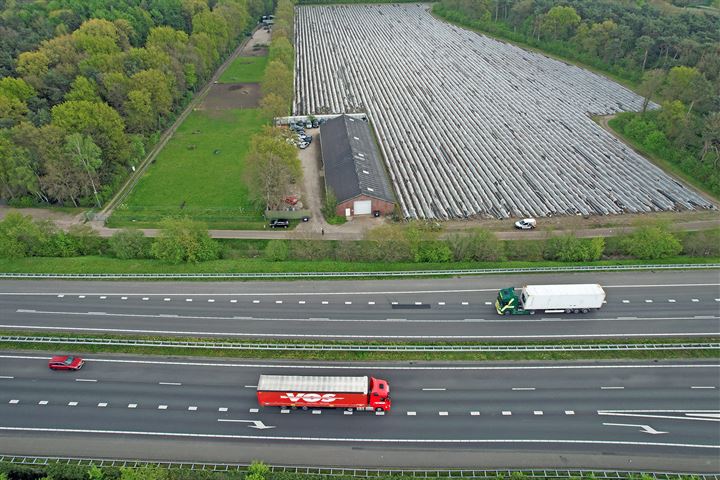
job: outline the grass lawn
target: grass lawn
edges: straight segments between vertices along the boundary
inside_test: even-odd
[[[54,257],[37,257],[12,259],[0,258],[0,272],[11,273],[73,273],[82,274],[105,273],[257,273],[280,272],[331,272],[441,270],[485,268],[525,268],[555,266],[588,265],[583,263],[537,262],[508,261],[502,262],[409,263],[363,262],[345,262],[329,260],[307,261],[283,261],[275,262],[259,258],[231,258],[194,264],[184,264],[172,265],[156,260],[123,260],[114,258],[94,256],[64,258]],[[688,257],[677,257],[653,261],[627,260],[613,260],[593,262],[589,265],[598,265],[698,263],[720,263],[720,259],[713,257],[696,258]],[[259,241],[255,247],[260,248]]]
[[[249,229],[262,228],[264,224],[261,211],[256,209],[249,201],[247,189],[243,182],[244,159],[249,148],[250,137],[261,130],[263,122],[258,109],[234,109],[221,112],[194,111],[186,119],[141,179],[124,204],[117,207],[107,225],[114,227],[125,226],[148,227],[157,226],[157,222],[166,216],[183,215],[206,222],[210,228]]]
[[[259,83],[262,79],[268,59],[265,55],[260,57],[239,57],[235,59],[222,75],[219,80],[220,83]]]

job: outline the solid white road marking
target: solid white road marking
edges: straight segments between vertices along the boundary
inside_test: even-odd
[[[512,390],[515,391],[533,391],[537,389],[534,387],[513,387]]]
[[[642,432],[654,435],[659,434],[665,434],[669,432],[665,431],[658,431],[651,427],[647,425],[629,424],[604,423],[603,423],[603,425],[608,426],[620,426],[635,427],[640,428]]]
[[[414,411],[409,411],[405,414],[407,414],[407,416],[416,416],[416,412]]]
[[[159,382],[159,385],[165,385],[176,386],[180,386],[183,384],[179,382]]]
[[[73,407],[74,407],[78,405],[78,402],[74,401],[72,401],[68,403],[68,406]]]
[[[412,444],[554,444],[603,445],[623,445],[691,448],[720,450],[720,445],[710,444],[697,444],[627,441],[567,439],[428,439],[375,438],[294,437],[288,436],[212,434],[177,432],[163,432],[115,430],[67,429],[27,427],[10,427],[0,426],[0,431],[11,431],[88,434],[141,436],[156,437],[199,438],[247,440],[298,441],[321,442],[376,443]]]
[[[446,388],[422,388],[422,391],[446,391]]]
[[[446,411],[440,411],[438,412],[439,416],[447,416],[448,414],[448,412]]]
[[[650,418],[665,419],[688,420],[699,421],[720,422],[720,418],[709,418],[706,416],[686,416],[690,413],[717,413],[720,411],[684,410],[644,410],[610,410],[606,411],[599,410],[597,415],[629,417]],[[668,415],[670,414],[677,414],[675,415]],[[683,415],[676,415],[678,414],[685,414]]]
[[[188,410],[191,411],[197,411],[198,409],[198,407],[196,406],[188,406]]]
[[[101,402],[97,404],[97,407],[103,408],[107,407],[108,403],[104,402]]]
[[[12,404],[18,404],[19,402],[19,400],[17,399],[12,399],[7,403]]]
[[[471,411],[470,414],[472,416],[479,416],[480,414],[480,412],[478,411]]]
[[[512,414],[512,412],[510,411],[502,411],[502,415],[505,416],[511,416]]]
[[[686,416],[691,417],[703,417],[707,418],[720,419],[720,413],[685,413]]]
[[[128,404],[128,408],[133,409],[137,408],[137,404]]]
[[[714,389],[717,387],[713,386],[692,386],[689,388],[694,389]]]
[[[94,383],[98,381],[97,379],[86,379],[78,378],[74,380],[77,382],[92,382]]]
[[[48,403],[48,401],[46,400],[42,400],[38,402],[38,405],[47,405]]]
[[[274,426],[265,425],[262,421],[258,420],[247,420],[225,419],[218,419],[218,422],[224,422],[247,423],[251,423],[254,425],[249,425],[250,428],[261,429],[271,429],[276,427]]]
[[[565,410],[565,415],[575,415],[575,411],[571,410]]]
[[[534,412],[533,410],[533,414],[537,416],[541,416],[544,415],[544,412],[539,410],[535,410]]]
[[[601,386],[601,390],[621,390],[625,388],[626,387],[618,386]]]
[[[167,410],[168,406],[166,405],[158,405],[158,409],[161,410]]]

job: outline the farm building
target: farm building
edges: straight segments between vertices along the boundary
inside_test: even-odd
[[[343,114],[325,123],[320,129],[320,143],[326,190],[332,190],[337,198],[336,214],[342,216],[352,215],[389,214],[393,212],[395,205],[393,190],[382,163],[381,157],[367,122]]]

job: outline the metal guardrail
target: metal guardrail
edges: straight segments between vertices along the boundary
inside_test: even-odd
[[[304,344],[282,343],[250,343],[187,341],[169,341],[134,339],[116,339],[81,337],[25,336],[0,336],[0,343],[8,342],[53,344],[96,345],[140,347],[159,347],[205,349],[248,350],[293,351],[337,351],[376,352],[554,352],[577,351],[628,351],[720,349],[720,343],[651,343],[609,344],[539,345],[535,344],[523,345],[451,345],[373,344]]]
[[[565,480],[587,478],[598,480],[632,480],[644,476],[658,480],[678,480],[690,477],[699,480],[720,480],[720,473],[689,473],[667,472],[625,471],[574,469],[486,469],[442,470],[400,469],[370,469],[354,468],[275,466],[267,465],[271,472],[295,473],[300,475],[327,476],[336,477],[341,476],[363,478],[374,478],[387,476],[421,478],[425,479],[440,478],[495,479],[499,477],[510,479],[514,477],[533,479],[550,479]],[[228,464],[193,462],[167,462],[87,458],[41,457],[0,454],[0,462],[26,465],[45,466],[56,463],[70,465],[84,466],[138,468],[148,466],[169,469],[201,470],[214,472],[245,471],[249,464]]]
[[[469,275],[494,274],[578,272],[629,271],[637,270],[716,269],[720,268],[720,263],[709,263],[707,264],[669,264],[647,265],[561,266],[517,268],[461,269],[435,270],[385,271],[351,272],[273,272],[251,273],[101,273],[78,274],[24,273],[0,272],[0,278],[68,279],[222,279],[307,278],[341,278],[354,277],[358,278],[379,277],[407,277],[430,276]]]

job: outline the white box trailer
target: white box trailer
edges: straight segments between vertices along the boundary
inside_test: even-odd
[[[499,314],[523,314],[539,312],[551,312],[584,313],[601,308],[606,296],[605,292],[599,284],[572,284],[568,285],[528,285],[522,288],[519,297],[514,287],[507,288],[500,291],[496,303],[496,309]]]

